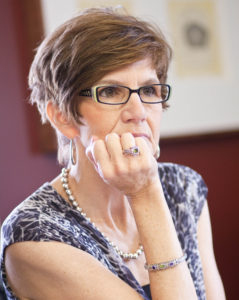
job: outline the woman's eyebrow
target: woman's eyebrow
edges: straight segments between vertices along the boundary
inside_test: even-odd
[[[151,78],[147,79],[147,80],[142,82],[142,85],[148,85],[155,84],[159,84],[160,82],[158,78]]]
[[[124,85],[123,82],[116,80],[107,79],[103,80],[100,80],[99,83],[98,81],[96,85],[98,86],[99,85]]]
[[[96,84],[97,86],[100,85],[121,85],[125,86],[125,85],[127,86],[128,85],[123,82],[118,80],[110,79],[104,79],[106,80],[101,80]],[[160,83],[158,79],[156,78],[150,78],[146,80],[141,82],[140,85],[141,86],[154,84],[158,84]]]

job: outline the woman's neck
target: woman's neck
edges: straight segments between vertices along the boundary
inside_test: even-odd
[[[100,230],[102,232],[123,251],[128,252],[137,249],[140,241],[139,240],[137,228],[130,205],[126,197],[119,191],[111,187],[102,179],[88,159],[87,160],[81,159],[80,167],[79,165],[72,166],[68,174],[69,186],[72,193],[75,199],[86,214],[86,216],[90,218]],[[51,184],[64,199],[68,202],[70,202],[62,185],[60,176],[58,176]]]
[[[102,224],[114,230],[117,228],[123,231],[127,230],[128,225],[132,220],[133,215],[127,199],[122,193],[109,185],[102,179],[86,156],[85,157],[81,157],[80,164],[79,163],[71,167],[68,177],[70,189],[78,204],[92,221],[93,222],[100,226]],[[63,189],[60,176],[53,180],[51,184],[64,199],[69,203],[68,197]]]

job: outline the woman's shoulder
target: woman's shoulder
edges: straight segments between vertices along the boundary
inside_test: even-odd
[[[202,180],[202,178],[200,174],[198,172],[191,168],[187,166],[175,163],[165,162],[159,162],[158,165],[159,174],[163,176],[170,176],[171,178],[175,178],[187,180],[194,179],[198,180]]]
[[[59,194],[55,191],[51,185],[48,182],[44,184],[32,194],[19,204],[8,216],[4,221],[2,225],[2,241],[8,245],[13,243],[18,242],[29,240],[39,240],[40,238],[41,222],[47,222],[47,219],[51,220],[50,215],[55,214],[63,209],[62,207],[64,204]]]
[[[57,201],[56,192],[51,185],[47,182],[46,182],[14,208],[10,214],[7,217],[3,224],[10,222],[13,222],[18,219],[21,219],[21,217],[26,217],[28,219],[29,215],[33,215],[37,216],[40,212],[44,212],[44,207],[48,206],[50,202]]]
[[[207,187],[202,177],[198,172],[191,168],[187,166],[173,163],[159,163],[158,166],[159,175],[161,180],[164,184],[169,185],[176,184],[175,187],[177,186],[180,188],[186,189],[193,186],[196,187],[202,191],[206,196],[207,192]]]
[[[173,163],[159,163],[158,166],[159,174],[168,204],[171,209],[175,209],[175,207],[179,207],[192,213],[197,221],[200,215],[205,202],[207,197],[208,190],[206,185],[202,177],[198,172],[187,166],[182,165]]]

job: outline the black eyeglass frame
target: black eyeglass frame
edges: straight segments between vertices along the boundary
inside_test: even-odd
[[[142,103],[149,104],[157,104],[166,102],[169,99],[171,91],[171,86],[167,84],[153,84],[149,85],[143,86],[137,89],[132,89],[126,86],[120,85],[105,85],[95,86],[91,88],[87,89],[85,89],[79,92],[79,96],[92,97],[94,101],[100,103],[108,105],[117,105],[126,104],[129,100],[132,93],[137,93]],[[127,100],[123,102],[117,103],[109,103],[101,101],[98,97],[98,93],[97,92],[99,88],[106,87],[111,87],[109,86],[116,87],[121,87],[125,88],[129,90],[129,95]],[[149,102],[141,100],[140,91],[142,88],[150,87],[152,86],[164,86],[168,88],[168,94],[166,99],[160,101],[154,102]]]

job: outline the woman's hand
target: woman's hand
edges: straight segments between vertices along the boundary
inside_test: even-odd
[[[146,141],[143,137],[135,137],[130,133],[125,133],[120,136],[115,133],[111,133],[106,136],[105,140],[94,139],[86,151],[88,157],[94,165],[96,170],[105,182],[123,192],[126,196],[130,196],[138,194],[147,189],[152,185],[159,183],[157,163]],[[139,155],[134,156],[122,154],[124,150],[134,146],[138,146],[140,152]]]
[[[139,238],[144,248],[145,257],[148,263],[155,263],[169,260],[182,256],[182,250],[167,203],[165,199],[159,178],[158,173],[157,163],[147,142],[143,137],[136,138],[130,133],[126,133],[119,136],[113,133],[106,136],[105,141],[101,140],[95,140],[87,150],[87,155],[94,165],[96,170],[105,182],[121,191],[128,197],[135,220],[139,234]],[[183,299],[197,299],[195,288],[187,264],[184,262],[178,266],[165,272],[149,272],[152,299]],[[123,150],[127,149],[136,145],[139,148],[140,154],[136,156],[123,155]]]

